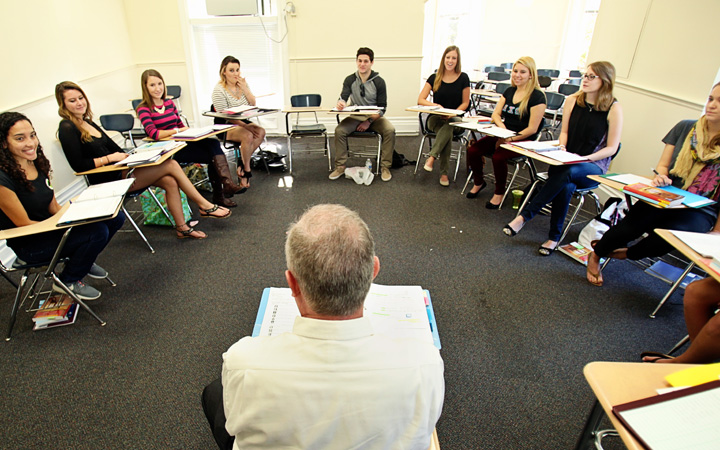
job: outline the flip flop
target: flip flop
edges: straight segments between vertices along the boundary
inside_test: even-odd
[[[658,360],[675,359],[673,356],[658,352],[650,351],[640,353],[642,362],[654,363],[658,361]],[[645,358],[655,358],[651,360],[645,360]]]
[[[586,272],[586,279],[588,274],[591,276],[596,280],[594,281],[588,280],[589,283],[600,288],[603,284],[602,274],[599,270],[596,274],[588,269]]]

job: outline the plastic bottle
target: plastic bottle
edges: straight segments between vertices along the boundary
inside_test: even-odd
[[[365,167],[367,169],[368,173],[372,173],[372,162],[370,158],[369,158],[366,160]]]

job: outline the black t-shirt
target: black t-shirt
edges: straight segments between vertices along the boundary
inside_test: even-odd
[[[534,106],[547,103],[544,93],[537,89],[533,91],[528,102],[526,113],[521,116],[519,109],[520,102],[513,104],[513,98],[518,88],[511,85],[503,94],[505,101],[502,111],[502,116],[505,127],[511,131],[518,132],[528,127],[530,118],[530,111]],[[534,140],[538,133],[526,139]],[[542,120],[538,130],[542,129]]]
[[[70,120],[65,119],[60,122],[58,133],[58,137],[61,143],[62,148],[68,162],[75,172],[84,172],[95,168],[94,158],[102,157],[115,152],[122,152],[122,150],[113,140],[108,137],[102,129],[92,122],[87,122],[100,132],[101,136],[97,138],[94,136],[90,142],[82,142],[80,132],[77,128]],[[90,184],[98,184],[117,180],[122,177],[120,171],[89,175],[87,178]]]
[[[54,192],[46,175],[40,172],[35,180],[30,181],[35,191],[30,191],[22,184],[14,180],[5,172],[0,169],[0,185],[9,189],[15,193],[30,219],[36,221],[42,221],[48,219],[51,215],[49,211],[49,207],[54,197]],[[0,209],[0,229],[9,229],[17,227],[7,215]],[[23,239],[33,239],[32,235],[8,240],[8,244],[12,249],[22,245]]]
[[[456,109],[463,103],[463,90],[470,87],[470,81],[468,76],[466,73],[462,72],[455,82],[449,83],[442,82],[440,87],[437,92],[433,91],[433,102],[441,105],[445,108]],[[432,74],[428,79],[427,82],[432,87],[434,85],[436,74]]]

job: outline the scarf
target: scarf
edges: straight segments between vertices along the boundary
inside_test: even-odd
[[[687,190],[700,172],[707,164],[715,164],[720,163],[720,146],[709,146],[707,142],[711,139],[706,134],[707,129],[705,116],[702,116],[693,127],[688,134],[678,155],[673,168],[670,173],[683,179],[684,182],[683,189]]]

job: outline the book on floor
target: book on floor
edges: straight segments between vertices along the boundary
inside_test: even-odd
[[[79,304],[73,303],[68,310],[68,311],[63,317],[53,320],[49,320],[37,321],[34,323],[33,330],[34,331],[52,328],[62,326],[74,324],[77,318],[79,311]]]
[[[32,318],[33,322],[39,323],[55,321],[62,319],[66,316],[70,308],[73,303],[73,299],[67,295],[57,293],[59,294],[52,295],[47,299],[40,302],[39,307]]]
[[[389,286],[373,284],[366,298],[363,315],[369,318],[375,332],[398,338],[415,338],[432,344],[441,349],[440,341],[429,292],[418,286]],[[252,336],[272,336],[291,331],[296,317],[300,315],[290,289],[273,287],[264,289],[258,311]]]
[[[575,260],[583,265],[587,265],[589,255],[593,252],[592,248],[588,248],[577,242],[572,242],[572,243],[560,246],[559,251]]]

